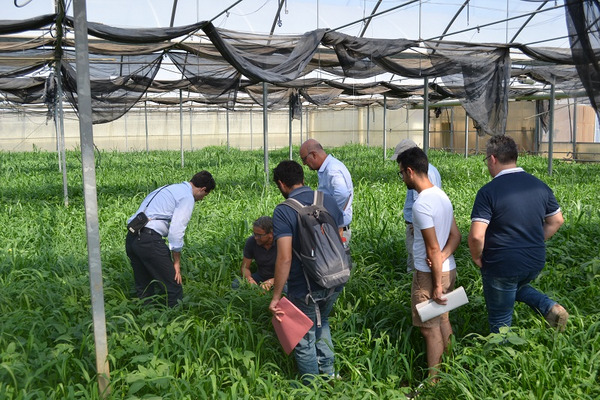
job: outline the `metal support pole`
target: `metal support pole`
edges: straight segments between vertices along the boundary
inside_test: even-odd
[[[572,146],[572,156],[573,160],[576,160],[576,155],[577,147],[576,149],[577,137],[577,98],[574,98],[573,125]]]
[[[67,208],[69,204],[68,187],[66,157],[66,150],[64,126],[64,115],[62,99],[63,95],[62,86],[62,77],[58,68],[56,76],[57,80],[57,103],[58,123],[60,140],[59,159],[61,164],[61,168],[63,183],[63,191],[64,203]]]
[[[146,153],[150,152],[149,151],[149,136],[148,125],[147,106],[147,101],[144,101],[144,105],[145,123],[145,135]]]
[[[230,129],[229,112],[229,108],[226,108],[226,141],[227,141],[226,145],[227,151],[229,151],[230,145]]]
[[[58,113],[58,103],[55,99],[56,103],[54,113],[55,130],[56,136],[56,149],[58,158],[57,160],[58,162],[59,172],[62,172],[62,166],[60,146],[60,140],[61,142],[58,123],[59,116]]]
[[[469,123],[469,119],[468,115],[465,109],[465,158],[468,158],[468,139],[469,129],[468,125]]]
[[[306,113],[306,132],[305,139],[308,140],[310,136],[310,126],[309,115],[309,111],[307,108]]]
[[[269,166],[268,143],[268,124],[267,101],[268,98],[267,83],[263,81],[263,143],[264,161],[264,165],[265,179],[267,184],[269,180]]]
[[[423,94],[424,101],[423,128],[424,126],[423,133],[423,151],[428,155],[429,143],[429,96],[428,77],[424,77],[424,96]]]
[[[85,0],[74,0],[73,8],[76,58],[78,103],[84,194],[84,199],[90,283],[96,359],[96,365],[100,398],[107,398],[110,394],[109,380],[110,381],[104,302],[100,248],[97,198],[93,135],[90,78],[89,67],[89,50],[87,38],[88,29]]]
[[[253,113],[251,108],[250,111],[250,149],[253,150]]]
[[[180,98],[179,106],[180,126],[180,144],[181,162],[181,166],[183,169],[184,165],[184,159],[183,138],[183,120],[182,99],[182,89],[179,90]]]
[[[292,104],[290,103],[288,119],[289,119],[289,159],[292,160],[293,158],[292,139]]]
[[[451,110],[450,123],[450,152],[453,153],[454,151],[454,107],[451,107],[450,110]]]
[[[541,115],[540,116],[539,114],[535,116],[534,139],[533,147],[535,155],[539,155],[540,148],[539,144],[540,140],[540,136],[541,125],[540,121]],[[537,111],[537,106],[536,109]]]
[[[387,97],[384,93],[384,97],[383,118],[383,157],[384,161],[386,160],[387,156],[386,157],[387,147]]]
[[[367,106],[367,138],[366,140],[367,148],[370,144],[370,106]]]
[[[303,142],[303,122],[302,113],[300,116],[300,144],[304,143]],[[304,110],[303,111],[304,113]]]
[[[193,122],[192,124],[193,116],[193,110],[191,106],[190,105],[190,110],[189,108],[190,114],[190,150],[193,151]]]
[[[553,161],[553,148],[554,128],[555,94],[555,79],[553,76],[553,81],[551,87],[551,96],[549,108],[550,115],[549,116],[549,131],[548,152],[548,175],[552,177]]]

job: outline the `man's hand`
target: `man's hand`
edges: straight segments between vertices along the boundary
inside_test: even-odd
[[[281,317],[285,313],[277,306],[282,296],[282,290],[289,276],[292,258],[292,236],[285,236],[277,239],[277,255],[274,276],[273,280],[274,284],[273,293],[273,297],[269,305],[269,309],[276,319],[281,322]]]
[[[274,282],[274,278],[272,278],[262,282],[260,285],[262,289],[266,291],[270,290],[273,286]]]
[[[250,276],[246,278],[250,284],[257,285],[257,282],[252,278],[254,277]]]
[[[181,285],[182,283],[182,279],[180,269],[180,264],[178,263],[174,263],[175,274],[174,278],[176,282],[177,283]]]
[[[279,298],[274,297],[271,302],[269,306],[269,309],[275,318],[280,322],[281,322],[281,316],[285,315],[284,311],[282,311],[279,307],[278,309]]]
[[[174,279],[177,284],[181,285],[182,283],[181,270],[180,265],[181,253],[179,252],[172,251],[171,253],[172,255],[174,268],[175,272]]]
[[[447,298],[443,297],[443,290],[441,286],[440,287],[436,287],[433,291],[432,298],[435,302],[441,305],[445,305],[447,302]]]

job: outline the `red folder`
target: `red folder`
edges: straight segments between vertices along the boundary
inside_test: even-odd
[[[310,329],[313,325],[313,321],[301,311],[292,303],[287,298],[283,297],[278,303],[278,307],[285,313],[279,317],[282,321],[278,321],[275,316],[272,319],[272,323],[278,338],[285,352],[289,355],[299,342]]]

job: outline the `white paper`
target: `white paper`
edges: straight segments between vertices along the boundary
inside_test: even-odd
[[[444,295],[447,299],[447,303],[444,305],[440,305],[431,299],[420,303],[416,305],[416,309],[423,323],[442,314],[468,303],[468,299],[464,289],[462,286]]]

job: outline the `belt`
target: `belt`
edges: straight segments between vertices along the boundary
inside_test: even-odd
[[[155,230],[148,228],[145,227],[141,229],[140,232],[143,233],[151,235],[159,235]]]
[[[407,225],[411,225],[414,223],[407,221],[405,221],[405,224]]]
[[[341,228],[343,229],[341,230],[345,231],[349,231],[350,229],[350,225],[348,225]]]

